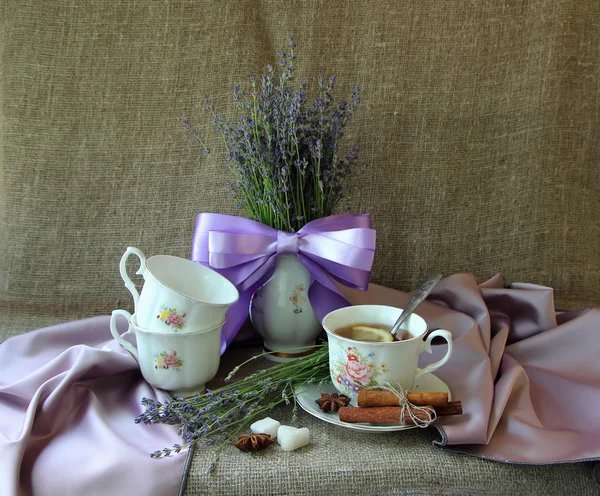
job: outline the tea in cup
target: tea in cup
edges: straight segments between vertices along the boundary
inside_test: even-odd
[[[220,362],[221,332],[224,321],[209,329],[178,334],[170,332],[156,332],[141,328],[136,322],[136,317],[125,310],[117,309],[112,312],[110,324],[111,333],[118,343],[131,353],[138,362],[144,379],[153,386],[170,392],[175,397],[187,397],[203,391],[206,383],[216,376]],[[123,335],[119,334],[116,324],[116,319],[120,315],[128,320],[128,329]],[[135,334],[137,347],[125,340],[123,336],[129,333]]]
[[[162,332],[181,332],[196,331],[214,327],[223,321],[229,308],[238,300],[239,294],[235,286],[227,279],[215,271],[196,262],[175,256],[159,255],[146,258],[142,251],[129,246],[120,261],[120,274],[133,297],[137,325],[146,330]],[[136,273],[144,278],[144,284],[140,295],[126,271],[126,261],[131,254],[138,256],[141,265]]]
[[[323,318],[322,324],[328,336],[330,373],[333,384],[340,393],[355,397],[360,389],[376,388],[380,386],[389,386],[409,391],[420,377],[436,370],[448,361],[452,353],[452,337],[449,331],[440,329],[431,332],[424,341],[428,328],[424,319],[416,314],[411,314],[403,324],[396,339],[389,332],[403,309],[381,305],[356,305],[332,311]],[[420,354],[424,352],[432,353],[431,342],[436,337],[442,337],[448,344],[448,350],[442,359],[418,371],[418,361]]]
[[[396,334],[392,335],[391,333],[392,325],[376,324],[352,324],[336,330],[335,333],[340,336],[352,340],[366,342],[387,342],[400,341],[404,339],[408,339],[410,335],[407,331],[400,329]]]

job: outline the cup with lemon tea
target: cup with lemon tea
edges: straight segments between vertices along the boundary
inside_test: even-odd
[[[411,389],[417,379],[440,368],[449,360],[452,353],[452,336],[448,330],[439,329],[427,334],[428,328],[426,320],[414,313],[409,316],[395,336],[390,333],[392,327],[402,312],[401,308],[382,305],[356,305],[332,311],[323,318],[322,323],[328,336],[330,373],[333,384],[340,393],[354,398],[360,389],[367,389],[387,385],[407,391]],[[435,337],[442,337],[448,344],[447,350],[443,358],[425,367],[418,369],[419,356],[424,352],[432,353],[431,342]]]

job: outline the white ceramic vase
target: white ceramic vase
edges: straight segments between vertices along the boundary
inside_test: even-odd
[[[254,327],[263,340],[265,350],[278,352],[266,356],[273,361],[280,362],[288,361],[312,353],[313,349],[307,348],[316,343],[316,339],[322,330],[321,324],[314,312],[308,298],[308,291],[311,277],[309,272],[301,263],[295,254],[283,254],[278,256],[274,273],[271,279],[252,296],[249,312],[251,321]]]

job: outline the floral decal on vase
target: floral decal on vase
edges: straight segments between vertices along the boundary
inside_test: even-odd
[[[178,314],[176,310],[165,305],[163,305],[160,310],[160,313],[155,317],[167,325],[176,329],[181,330],[185,325],[185,321],[186,313]]]
[[[302,313],[302,306],[306,303],[306,298],[302,294],[305,288],[303,284],[301,284],[296,286],[291,295],[289,299],[295,307],[294,313]]]
[[[332,361],[332,379],[336,381],[349,394],[356,395],[359,389],[376,387],[378,385],[376,378],[388,371],[386,362],[381,362],[378,367],[374,361],[374,354],[363,355],[354,347],[348,347],[343,350],[346,359]]]
[[[155,362],[155,369],[173,369],[179,372],[179,368],[184,364],[181,358],[177,357],[177,353],[174,349],[170,353],[164,351],[160,353],[153,353]]]

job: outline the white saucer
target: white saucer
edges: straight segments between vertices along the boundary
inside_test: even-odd
[[[410,425],[397,425],[381,424],[359,423],[348,423],[340,421],[337,413],[326,413],[321,410],[315,401],[320,398],[321,393],[329,393],[338,392],[330,382],[319,384],[307,384],[297,388],[295,392],[296,399],[301,408],[310,414],[326,422],[347,428],[356,430],[372,432],[392,432],[416,428],[418,426]],[[428,392],[447,392],[449,401],[451,400],[451,393],[447,385],[440,379],[431,372],[418,379],[411,391]],[[356,407],[356,400],[354,397],[349,404]]]

